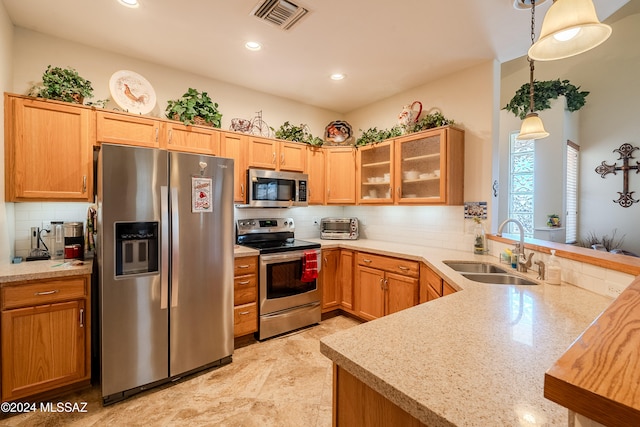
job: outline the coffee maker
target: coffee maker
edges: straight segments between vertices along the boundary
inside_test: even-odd
[[[51,221],[51,228],[49,234],[49,250],[52,260],[60,260],[64,258],[64,248],[65,244],[64,242],[63,221]]]
[[[63,224],[64,236],[64,260],[75,259],[84,260],[84,245],[83,222],[66,222]]]

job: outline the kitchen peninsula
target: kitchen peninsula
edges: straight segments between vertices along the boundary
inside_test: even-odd
[[[494,257],[462,252],[385,242],[361,241],[341,242],[340,247],[424,261],[447,281],[457,286],[460,292],[361,325],[321,339],[321,352],[334,363],[334,419],[338,426],[358,421],[367,423],[367,415],[383,420],[386,415],[379,403],[387,401],[409,417],[400,419],[413,425],[446,426],[465,425],[567,425],[567,410],[543,397],[544,374],[567,348],[610,303],[610,299],[571,285],[555,286],[551,285],[521,286],[479,284],[466,279],[445,265],[443,260],[457,260],[498,262]],[[375,402],[376,408],[358,406],[359,402]],[[347,390],[340,389],[346,380]]]

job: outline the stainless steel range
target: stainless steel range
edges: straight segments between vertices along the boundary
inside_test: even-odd
[[[320,244],[294,239],[295,224],[292,218],[255,218],[236,221],[237,243],[260,250],[259,263],[259,326],[258,339],[261,340],[317,323],[321,320],[321,298],[316,277],[321,268],[321,257]]]

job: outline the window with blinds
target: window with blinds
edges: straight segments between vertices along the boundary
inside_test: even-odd
[[[578,176],[579,154],[579,146],[568,139],[567,142],[566,184],[565,192],[566,194],[566,216],[565,220],[566,240],[565,242],[571,244],[576,243],[577,239],[577,225],[578,203]]]

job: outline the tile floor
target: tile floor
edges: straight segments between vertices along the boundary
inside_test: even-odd
[[[52,402],[87,402],[86,413],[65,413],[37,412],[2,418],[4,414],[0,414],[0,426],[56,427],[61,426],[199,426],[322,427],[331,427],[332,393],[332,363],[319,352],[319,339],[332,333],[358,325],[358,321],[341,315],[322,321],[319,325],[262,342],[257,342],[235,350],[232,363],[192,377],[175,384],[146,392],[106,407],[102,407],[99,387],[63,397]]]

